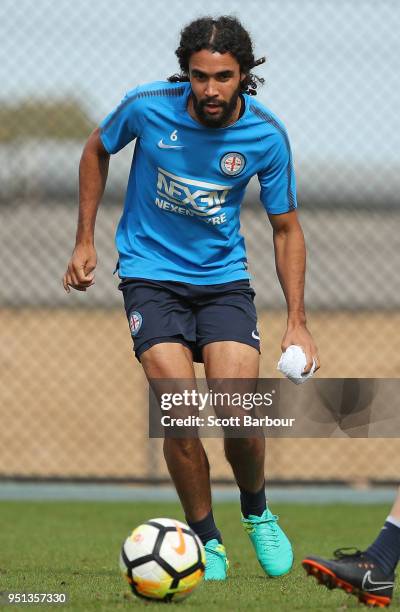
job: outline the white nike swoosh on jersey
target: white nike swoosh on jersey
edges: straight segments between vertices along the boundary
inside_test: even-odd
[[[252,338],[256,340],[260,340],[260,338],[256,331],[252,331]]]
[[[381,590],[392,587],[395,584],[392,582],[387,582],[373,581],[371,578],[371,572],[369,569],[364,576],[362,583],[362,589],[364,589],[368,591],[368,592]],[[381,586],[376,586],[379,585]]]
[[[182,145],[174,145],[164,144],[162,139],[158,142],[158,146],[159,148],[170,149],[180,149],[185,147]]]

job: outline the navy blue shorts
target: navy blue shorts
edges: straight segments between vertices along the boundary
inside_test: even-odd
[[[247,279],[214,285],[197,285],[172,281],[157,281],[135,278],[122,278],[118,288],[123,292],[125,308],[134,345],[135,354],[139,361],[141,354],[155,344],[166,342],[180,343],[191,349],[194,361],[203,363],[202,348],[211,342],[224,341],[234,341],[250,345],[260,351],[260,341],[257,326],[257,317],[254,302],[255,293]]]

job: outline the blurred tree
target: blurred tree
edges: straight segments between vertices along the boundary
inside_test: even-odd
[[[38,139],[73,140],[81,140],[86,138],[95,125],[77,100],[67,98],[59,100],[45,100],[37,99],[22,101],[17,105],[0,105],[0,143],[4,143],[31,138]]]

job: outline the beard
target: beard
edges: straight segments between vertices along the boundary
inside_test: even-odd
[[[218,128],[223,126],[228,123],[235,111],[240,92],[240,85],[228,102],[217,102],[220,112],[215,116],[207,112],[205,106],[209,103],[214,103],[214,98],[197,99],[192,90],[193,108],[200,122],[206,126],[212,128]]]

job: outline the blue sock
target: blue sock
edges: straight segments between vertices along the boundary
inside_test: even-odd
[[[204,546],[210,539],[217,539],[219,543],[222,543],[221,535],[215,524],[212,509],[207,516],[200,521],[194,522],[189,521],[186,519],[189,526],[196,534],[200,539]]]
[[[395,569],[400,557],[400,527],[397,526],[390,522],[386,521],[377,538],[365,552],[376,561],[385,573],[392,574]]]
[[[249,515],[261,516],[265,510],[267,505],[266,503],[265,482],[262,487],[259,491],[255,493],[249,492],[239,487],[240,491],[241,510],[244,518],[248,518]]]

